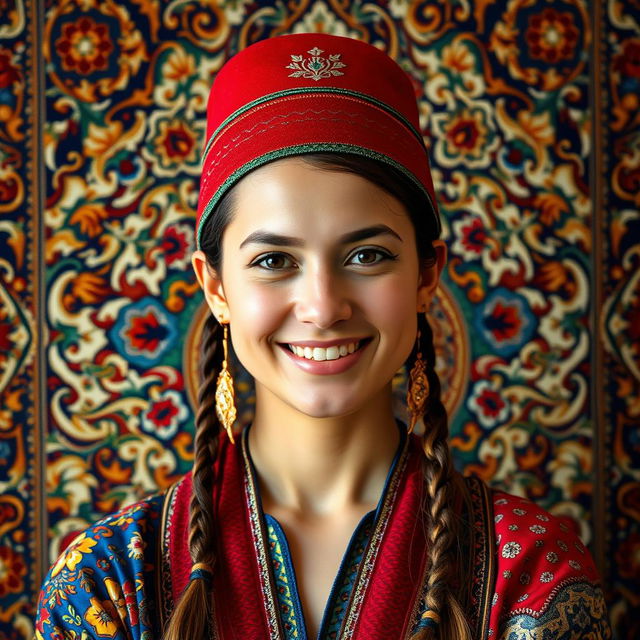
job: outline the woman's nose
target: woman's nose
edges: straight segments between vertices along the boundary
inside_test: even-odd
[[[301,322],[311,323],[322,329],[329,328],[339,321],[349,319],[352,314],[352,304],[349,296],[347,284],[341,278],[327,270],[309,272],[308,277],[300,278],[295,310],[297,319]]]

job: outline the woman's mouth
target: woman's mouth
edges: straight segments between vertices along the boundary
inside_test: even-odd
[[[327,375],[333,375],[346,372],[358,362],[372,338],[368,337],[363,339],[346,339],[338,340],[332,344],[326,342],[324,346],[319,346],[318,342],[311,342],[307,344],[300,342],[295,344],[287,343],[279,343],[280,348],[297,367],[310,374]]]
[[[363,341],[355,341],[346,344],[334,345],[327,347],[319,347],[303,346],[287,344],[288,349],[297,356],[309,360],[318,361],[328,361],[335,360],[353,353],[359,349]]]

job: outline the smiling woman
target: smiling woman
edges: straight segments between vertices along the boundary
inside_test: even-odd
[[[161,496],[152,497],[102,521],[83,534],[55,564],[42,590],[37,638],[245,639],[340,638],[428,640],[503,637],[605,638],[610,637],[597,575],[587,551],[567,528],[530,502],[491,490],[475,478],[463,478],[454,470],[447,442],[448,428],[437,375],[432,332],[426,315],[446,259],[434,191],[411,82],[394,62],[374,47],[352,40],[313,33],[269,39],[240,52],[218,74],[209,103],[193,267],[211,312],[205,326],[193,472]],[[256,383],[255,420],[236,434],[233,383],[227,360],[230,346]],[[408,425],[398,423],[393,412],[392,378],[403,365],[409,370]],[[420,421],[422,436],[412,434]]]
[[[369,415],[361,419],[370,425],[372,416],[384,413],[392,425],[390,381],[406,359],[415,341],[418,307],[427,305],[437,282],[437,272],[444,259],[443,244],[438,244],[439,264],[419,265],[413,226],[403,204],[385,191],[357,174],[319,169],[308,161],[289,157],[272,162],[247,175],[234,189],[232,216],[223,236],[222,257],[217,269],[208,267],[205,252],[195,254],[193,263],[213,314],[229,323],[234,350],[255,381],[257,414],[251,434],[261,434],[260,422],[294,426],[299,432],[307,416],[353,420],[365,407]]]

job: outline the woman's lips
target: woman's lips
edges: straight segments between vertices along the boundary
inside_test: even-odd
[[[355,352],[360,346],[360,341],[356,340],[348,343],[340,344],[333,344],[327,347],[323,346],[300,345],[288,344],[289,349],[299,357],[316,361],[336,360],[347,355]]]
[[[328,343],[310,342],[278,343],[287,356],[300,368],[305,372],[321,375],[333,375],[344,372],[355,365],[370,342],[371,338],[361,339],[350,338]]]

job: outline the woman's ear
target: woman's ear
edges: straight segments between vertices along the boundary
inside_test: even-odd
[[[447,256],[447,247],[443,240],[434,240],[433,245],[436,257],[435,263],[422,267],[419,280],[417,302],[417,312],[423,312],[427,311],[432,299],[435,294],[440,278],[440,276],[446,262]]]
[[[212,312],[220,322],[228,321],[229,315],[229,310],[221,279],[217,272],[209,267],[207,261],[206,256],[203,251],[198,250],[193,253],[191,262],[199,284],[203,291],[206,301]]]

